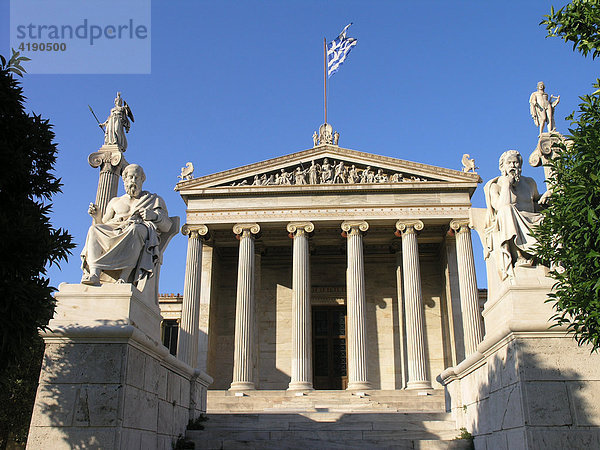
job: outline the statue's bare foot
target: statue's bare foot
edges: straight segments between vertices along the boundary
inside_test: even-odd
[[[101,285],[100,280],[98,276],[94,274],[85,274],[82,276],[81,283],[84,284],[94,286],[99,286]]]
[[[127,282],[127,281],[121,278],[120,278],[115,282],[118,284],[126,284]]]

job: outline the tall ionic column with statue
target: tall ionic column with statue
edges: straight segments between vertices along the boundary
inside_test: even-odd
[[[121,171],[126,194],[109,199],[104,210],[97,204],[91,204],[88,212],[93,218],[81,256],[84,273],[80,284],[61,284],[56,295],[57,305],[55,314],[43,336],[45,343],[45,355],[27,445],[33,448],[53,448],[72,445],[75,438],[79,446],[99,448],[128,448],[139,437],[140,427],[144,427],[147,446],[153,448],[169,446],[185,430],[189,420],[195,420],[206,411],[206,388],[213,381],[207,374],[175,358],[161,343],[160,325],[162,320],[158,304],[158,285],[163,254],[172,237],[178,233],[179,217],[169,217],[165,202],[160,196],[143,190],[142,185],[146,177],[141,165],[130,164]],[[168,428],[158,422],[160,408],[161,417],[170,417]],[[178,392],[177,401],[173,401],[171,392]]]

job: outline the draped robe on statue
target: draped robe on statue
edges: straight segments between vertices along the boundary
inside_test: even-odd
[[[171,224],[164,200],[158,195],[143,191],[127,213],[116,213],[104,223],[92,225],[89,230],[84,248],[81,254],[83,272],[88,272],[90,267],[95,267],[104,271],[109,270],[120,270],[133,268],[133,281],[137,282],[146,276],[152,277],[159,254],[160,233],[169,230]],[[142,220],[140,213],[144,210],[153,210],[159,218],[155,221]],[[109,204],[106,211],[111,211],[111,202],[118,202],[121,198],[113,198]]]
[[[488,182],[484,188],[487,206],[486,229],[485,228],[486,238],[485,259],[491,254],[495,257],[497,267],[501,274],[502,279],[514,275],[514,256],[511,251],[511,247],[517,248],[526,255],[531,255],[533,247],[537,241],[532,235],[532,227],[540,223],[543,217],[539,212],[517,209],[517,197],[512,191],[508,199],[502,199],[497,209],[492,206],[490,191],[492,185],[498,182],[499,176]],[[530,183],[531,200],[539,197],[535,181],[528,177],[521,177],[520,183]]]

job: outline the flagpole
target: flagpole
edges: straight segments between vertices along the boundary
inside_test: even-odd
[[[327,123],[327,56],[326,39],[324,36],[324,123]]]

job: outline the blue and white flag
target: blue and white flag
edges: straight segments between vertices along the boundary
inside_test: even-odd
[[[329,78],[338,71],[340,66],[342,65],[350,51],[357,43],[357,39],[348,37],[346,35],[346,31],[353,23],[349,23],[342,31],[339,36],[327,45],[328,76]]]

